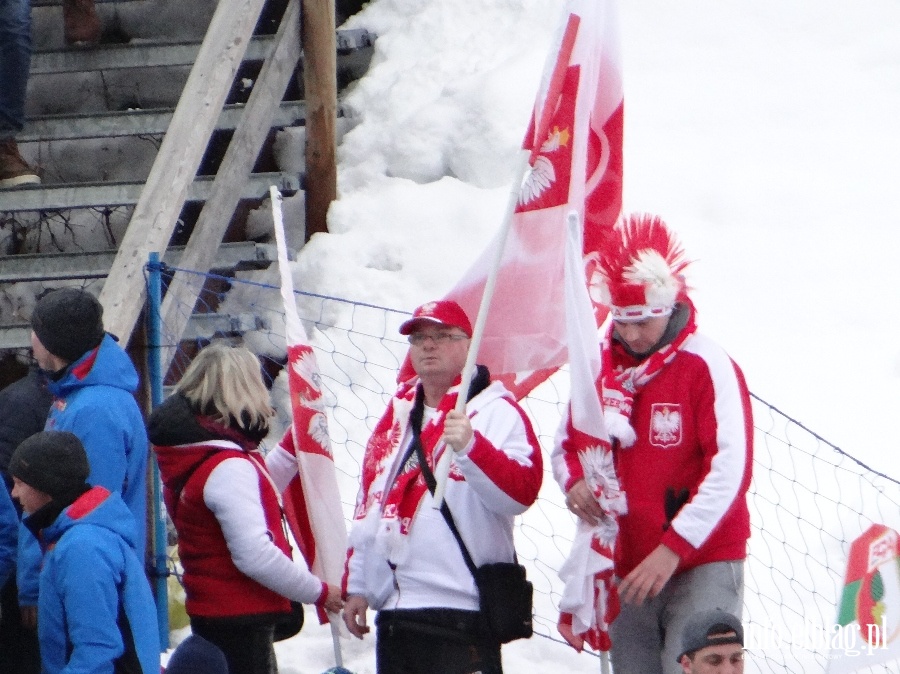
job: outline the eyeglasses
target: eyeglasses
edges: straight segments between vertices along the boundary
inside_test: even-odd
[[[429,340],[433,341],[436,345],[441,345],[465,339],[469,339],[467,335],[458,333],[439,332],[434,334],[426,333],[416,333],[408,336],[408,342],[414,346],[422,346]]]

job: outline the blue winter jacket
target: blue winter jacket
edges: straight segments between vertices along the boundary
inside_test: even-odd
[[[87,353],[69,366],[60,380],[48,382],[48,388],[54,397],[44,430],[68,431],[78,436],[85,448],[91,469],[87,483],[104,487],[120,494],[133,515],[137,526],[136,551],[143,564],[145,557],[147,509],[147,464],[149,447],[144,421],[134,396],[139,381],[137,372],[128,355],[111,336],[106,335],[98,348]],[[20,604],[37,605],[37,577],[40,555],[32,537],[20,535],[18,579]]]
[[[15,569],[16,561],[19,518],[9,493],[6,488],[5,484],[0,483],[0,588],[4,585]]]
[[[38,534],[45,553],[40,578],[40,597],[38,607],[38,634],[44,674],[112,674],[117,671],[158,674],[160,670],[160,643],[154,602],[142,563],[136,555],[134,520],[120,496],[101,487],[94,487],[80,497]],[[123,606],[127,626],[119,615]],[[115,663],[121,658],[118,671]]]

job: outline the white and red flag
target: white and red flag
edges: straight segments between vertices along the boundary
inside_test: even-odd
[[[561,603],[560,631],[579,651],[585,643],[600,650],[609,650],[608,626],[618,611],[618,600],[612,580],[612,549],[617,531],[616,514],[624,511],[624,495],[619,489],[595,383],[600,371],[598,324],[609,311],[591,298],[588,286],[602,243],[621,213],[623,98],[616,14],[613,0],[568,0],[558,49],[551,58],[523,145],[525,165],[522,182],[510,203],[508,224],[447,297],[459,303],[476,321],[477,358],[520,399],[567,361],[570,365],[571,397],[565,428],[573,439],[587,482],[607,515],[595,528],[579,522],[570,558],[560,572],[566,584]],[[483,296],[490,297],[489,311],[480,310]]]
[[[281,194],[273,187],[271,194],[281,281],[281,291],[285,309],[287,352],[287,372],[293,424],[280,444],[297,458],[298,472],[283,494],[283,503],[287,520],[293,536],[311,571],[329,585],[340,586],[347,546],[347,533],[328,430],[318,367],[313,349],[305,341],[305,333],[297,311],[281,219]],[[320,623],[329,622],[324,610],[319,608]]]
[[[512,214],[507,235],[499,234],[446,297],[458,302],[472,318],[476,316],[492,266],[500,259],[491,305],[484,327],[477,358],[520,399],[568,360],[568,338],[565,317],[565,251],[569,234],[566,221],[574,212],[582,225],[578,248],[587,261],[594,258],[605,233],[613,226],[621,211],[623,100],[616,19],[612,0],[571,0],[566,3],[565,26],[556,51],[551,58],[523,144],[523,159],[527,160],[521,185],[511,200]],[[606,314],[606,307],[595,306],[598,321]]]

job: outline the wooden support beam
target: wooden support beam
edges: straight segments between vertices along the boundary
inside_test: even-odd
[[[336,197],[336,136],[335,125],[337,110],[335,13],[335,0],[304,0],[301,34],[304,58],[304,83],[307,106],[306,137],[306,172],[305,195],[306,235],[307,241],[315,232],[327,232],[327,210]]]
[[[300,58],[299,32],[300,0],[290,0],[275,38],[275,46],[260,72],[213,183],[212,193],[201,212],[181,259],[179,267],[202,272],[209,270],[215,259],[215,255],[236,207],[241,193],[241,185],[247,180],[262,145],[270,129],[281,99]],[[205,280],[203,276],[178,271],[170,283],[161,307],[161,313],[166,345],[161,352],[162,370],[166,371],[174,357],[177,345],[186,327]]]
[[[263,6],[265,0],[220,0],[168,129],[119,249],[115,263],[99,297],[104,309],[108,331],[118,336],[123,345],[128,343],[145,301],[146,293],[143,271],[150,252],[164,253],[169,242],[190,185],[193,180]]]

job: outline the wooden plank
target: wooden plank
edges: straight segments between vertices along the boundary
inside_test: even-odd
[[[299,25],[300,9],[298,0],[290,0],[276,35],[273,52],[264,63],[214,181],[211,194],[200,214],[180,262],[182,268],[206,272],[214,260],[214,252],[221,241],[238,201],[241,185],[246,181],[261,147],[272,124],[275,111],[300,58]],[[165,340],[167,344],[177,344],[186,326],[189,315],[203,286],[204,277],[179,271],[170,283],[160,311],[167,335],[177,338]],[[163,347],[161,358],[163,371],[167,370],[175,354],[175,346]]]
[[[127,345],[145,302],[146,292],[143,270],[150,253],[165,251],[174,229],[189,186],[193,180],[263,6],[265,0],[220,0],[159,151],[118,252],[116,261],[99,297],[109,322],[107,330],[119,336],[123,345]]]
[[[337,101],[336,67],[335,6],[334,0],[303,0],[302,40],[304,56],[304,85],[307,104],[306,173],[305,201],[306,239],[318,232],[327,232],[327,214],[329,206],[336,197],[336,131]]]

